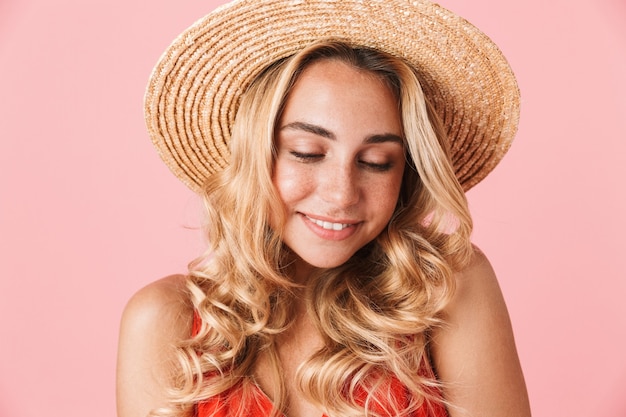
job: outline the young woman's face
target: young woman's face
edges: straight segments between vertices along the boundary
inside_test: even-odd
[[[377,236],[387,225],[395,209],[401,186],[405,162],[401,123],[397,101],[384,82],[371,73],[356,69],[336,60],[323,60],[312,64],[303,71],[287,99],[283,115],[279,121],[276,140],[277,152],[273,180],[285,209],[284,242],[305,264],[300,265],[328,268],[343,264],[358,250]]]

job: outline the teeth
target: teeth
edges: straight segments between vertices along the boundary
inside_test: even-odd
[[[317,225],[325,229],[330,230],[338,231],[346,228],[350,225],[349,224],[345,224],[328,222],[315,219],[311,218],[307,216],[307,218],[313,222]]]

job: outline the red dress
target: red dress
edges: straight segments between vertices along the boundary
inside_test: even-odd
[[[241,392],[239,385],[234,387],[220,395],[201,402],[196,406],[195,417],[232,417],[239,410],[245,410],[245,414],[250,417],[264,417],[269,416],[273,407],[272,402],[262,390],[257,385],[251,385],[255,395],[246,397],[252,399],[246,404],[242,404],[242,396],[237,394]],[[410,417],[448,417],[445,407],[439,403],[425,401],[423,406],[419,409],[412,413]],[[398,401],[399,406],[408,404],[408,394],[405,388],[396,378],[390,381],[391,386],[390,390]],[[197,315],[194,314],[193,327],[193,335],[199,331],[199,321]],[[426,364],[420,371],[425,375],[432,375],[432,369]],[[374,405],[371,411],[376,411],[384,415],[384,410],[379,406]],[[395,417],[390,414],[389,417]]]

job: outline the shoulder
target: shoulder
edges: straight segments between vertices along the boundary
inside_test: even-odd
[[[464,335],[472,333],[476,334],[477,330],[486,330],[477,326],[500,325],[509,327],[507,310],[501,290],[495,273],[489,261],[483,252],[478,248],[474,246],[473,257],[465,268],[454,275],[456,289],[450,301],[444,309],[444,318],[447,324],[438,332],[443,337],[450,335]],[[491,318],[498,317],[502,322],[496,323]]]
[[[117,364],[117,398],[118,416],[123,417],[145,416],[150,410],[163,406],[167,403],[167,387],[172,385],[172,375],[176,373],[177,365],[177,344],[190,337],[193,314],[193,309],[185,288],[185,277],[181,275],[174,275],[156,281],[141,289],[131,297],[122,315],[119,338]]]
[[[161,325],[165,324],[172,325],[189,323],[193,310],[186,288],[184,275],[172,275],[156,281],[142,288],[131,297],[124,310],[122,317],[122,324],[133,324],[137,326],[144,326],[156,321]]]
[[[467,302],[477,302],[482,299],[481,295],[491,295],[495,297],[492,301],[499,299],[501,295],[497,278],[495,273],[486,255],[477,247],[473,245],[473,255],[468,265],[462,270],[455,274],[456,292],[449,307],[453,308],[455,304]]]
[[[507,309],[496,275],[489,261],[483,252],[479,248],[474,247],[472,258],[463,270],[454,273],[455,290],[450,300],[443,310],[443,315],[446,325],[434,332],[437,337],[446,348],[454,348],[457,344],[462,350],[462,345],[458,345],[459,341],[468,342],[460,339],[467,337],[471,338],[491,331],[490,326],[510,328]],[[448,339],[452,343],[445,343]]]
[[[447,400],[459,408],[451,407],[450,417],[472,415],[479,415],[484,417],[505,415],[525,417],[530,415],[527,395],[522,371],[519,361],[507,308],[494,271],[487,258],[479,249],[475,247],[473,258],[467,267],[455,275],[456,283],[456,290],[451,300],[444,310],[445,325],[433,333],[432,344],[432,354],[438,374],[444,385],[444,394]]]

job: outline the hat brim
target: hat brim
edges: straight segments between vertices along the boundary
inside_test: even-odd
[[[341,39],[352,45],[374,48],[404,59],[418,72],[424,90],[442,120],[449,138],[452,163],[463,190],[468,190],[491,172],[507,151],[517,130],[520,100],[518,87],[512,70],[498,47],[483,33],[464,19],[436,4],[426,1],[388,0],[369,1],[355,0],[240,0],[226,4],[198,21],[180,35],[165,52],[152,73],[145,97],[145,112],[148,131],[161,157],[175,175],[197,193],[207,178],[227,165],[229,156],[228,144],[240,97],[254,78],[271,63],[294,54],[314,42],[327,38]]]

